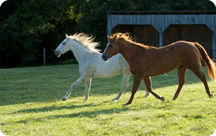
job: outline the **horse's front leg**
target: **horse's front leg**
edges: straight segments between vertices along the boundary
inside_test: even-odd
[[[85,76],[80,76],[71,86],[70,88],[66,93],[62,100],[65,101],[67,100],[71,93],[74,88],[80,84],[85,81]]]
[[[91,86],[92,78],[89,78],[85,80],[85,85],[86,95],[84,100],[82,101],[87,101],[89,98],[89,94]]]
[[[131,96],[129,100],[125,105],[128,105],[132,103],[134,96],[140,84],[142,77],[141,77],[138,75],[134,75],[134,79],[132,92]]]
[[[119,100],[121,96],[128,87],[129,83],[129,79],[131,75],[130,73],[125,73],[127,72],[123,73],[123,84],[121,89],[119,93],[116,97],[111,100],[115,101],[113,100]]]

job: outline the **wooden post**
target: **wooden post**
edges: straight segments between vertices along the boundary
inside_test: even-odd
[[[159,47],[162,47],[163,45],[163,32],[159,32]]]
[[[0,55],[0,69],[1,67],[1,53]]]
[[[45,49],[44,47],[43,49],[43,66],[47,65],[46,64],[46,59],[45,61],[46,57],[45,54],[46,56]]]

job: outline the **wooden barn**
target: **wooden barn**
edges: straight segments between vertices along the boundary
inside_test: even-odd
[[[151,12],[133,11],[127,12],[111,11],[107,11],[107,34],[110,35],[117,32],[129,32],[133,37],[135,41],[143,43],[147,45],[156,46],[164,46],[176,41],[180,40],[184,40],[188,41],[197,42],[204,46],[211,58],[216,59],[216,11],[186,11],[164,12]]]

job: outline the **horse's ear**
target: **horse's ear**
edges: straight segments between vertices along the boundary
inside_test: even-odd
[[[110,39],[110,37],[111,36],[107,35],[107,38]]]
[[[69,37],[66,33],[65,35],[67,39]]]

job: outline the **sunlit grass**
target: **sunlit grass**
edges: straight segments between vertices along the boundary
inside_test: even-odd
[[[176,70],[165,75],[152,77],[153,90],[160,95],[165,97],[165,102],[161,102],[152,96],[145,98],[144,88],[141,84],[132,104],[128,106],[122,106],[127,102],[130,97],[133,77],[130,80],[130,86],[119,101],[111,101],[118,93],[122,84],[122,75],[113,78],[103,79],[93,79],[90,96],[90,100],[86,102],[82,102],[85,95],[84,84],[75,89],[67,101],[60,101],[71,85],[79,76],[77,63],[74,65],[51,66],[43,67],[9,69],[0,69],[0,129],[4,134],[12,136],[21,136],[50,135],[54,136],[77,135],[83,136],[88,135],[92,136],[97,135],[124,135],[156,136],[160,135],[169,136],[207,136],[213,133],[216,128],[216,100],[214,96],[211,100],[205,92],[203,84],[199,80],[191,71],[187,71],[186,76],[187,80],[176,102],[171,100],[177,88],[178,79]],[[205,67],[202,68],[208,80],[209,86],[213,94],[216,96],[215,90],[216,86],[214,82],[210,81]]]

